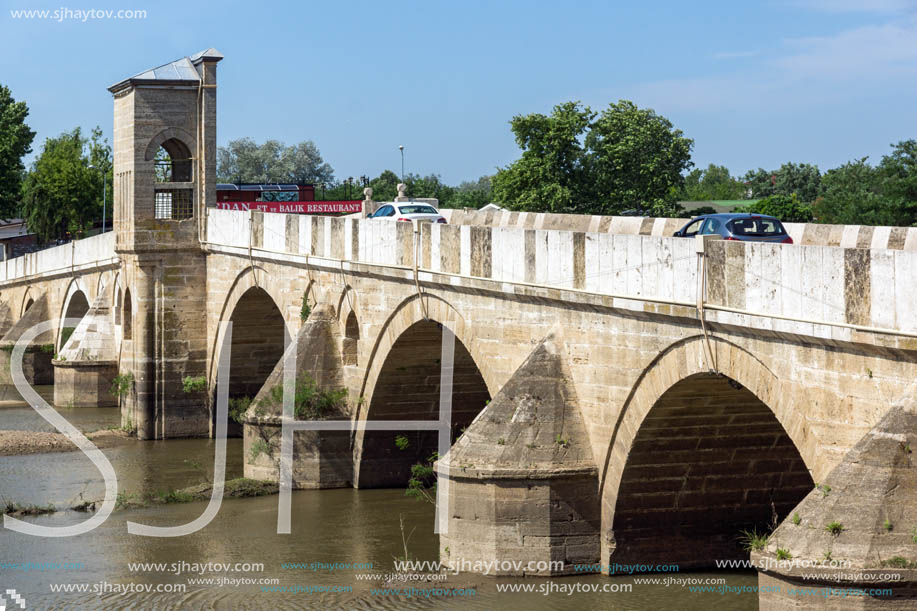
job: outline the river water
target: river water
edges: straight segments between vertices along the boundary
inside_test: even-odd
[[[448,609],[549,611],[567,609],[616,609],[640,611],[663,609],[728,611],[757,609],[756,593],[691,592],[687,586],[636,583],[647,575],[610,577],[593,575],[552,578],[509,579],[469,575],[450,576],[447,582],[410,582],[382,587],[416,587],[414,595],[378,592],[383,578],[360,579],[356,576],[392,574],[395,560],[407,553],[415,560],[437,560],[438,552],[431,505],[408,498],[399,490],[344,490],[296,491],[292,494],[292,534],[277,535],[278,496],[224,500],[217,516],[199,532],[178,538],[150,538],[127,534],[126,521],[161,526],[185,524],[203,514],[205,502],[163,505],[118,511],[93,532],[70,538],[38,538],[0,528],[0,591],[15,589],[27,603],[27,609]],[[0,498],[24,504],[52,504],[64,508],[81,499],[100,499],[104,488],[99,473],[81,452],[0,457]],[[103,450],[118,474],[119,490],[131,493],[152,493],[201,483],[212,478],[213,440],[176,440],[161,442],[136,442]],[[28,407],[8,398],[0,401],[0,429],[49,430],[45,422]],[[118,424],[117,409],[61,409],[66,417],[85,432]],[[720,578],[732,589],[758,585],[754,572],[695,573],[650,575],[698,580]],[[263,585],[202,585],[188,580],[217,579],[278,579],[276,586],[301,589],[296,593],[263,591]],[[49,527],[83,522],[90,515],[67,510],[23,519]],[[227,479],[243,475],[241,439],[228,442]],[[189,573],[188,565],[210,563],[228,564],[245,563],[263,564],[263,570],[228,571],[209,566]],[[114,590],[130,585],[164,589],[173,585],[185,586],[185,592],[120,593]],[[4,563],[82,564],[81,568],[10,569]],[[87,592],[53,593],[50,588],[59,584],[86,585]],[[497,592],[497,586],[533,584],[534,592]],[[428,595],[431,588],[456,588],[465,595]],[[163,570],[132,570],[131,563],[161,563]],[[327,568],[334,563],[361,563],[372,568]],[[586,592],[588,588],[619,589],[630,584],[632,591]],[[283,568],[282,563],[308,563],[309,568]],[[180,573],[172,564],[188,563]]]

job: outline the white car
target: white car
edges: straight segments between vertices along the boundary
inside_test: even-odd
[[[438,210],[429,204],[416,202],[397,202],[384,204],[367,218],[401,221],[410,221],[433,222],[445,224],[447,222],[445,218],[439,214]]]

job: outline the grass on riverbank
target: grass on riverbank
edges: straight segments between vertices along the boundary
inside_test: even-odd
[[[54,505],[50,504],[42,506],[34,505],[26,505],[4,500],[2,503],[3,510],[3,514],[13,517],[40,515],[50,514],[57,511]]]
[[[208,501],[212,496],[212,483],[203,483],[198,485],[180,489],[169,489],[143,494],[120,491],[117,496],[115,509],[119,510],[140,508],[161,504],[185,503],[199,501]],[[275,482],[270,482],[241,478],[225,481],[223,498],[244,498],[273,495],[279,493],[279,485]],[[3,506],[8,509],[3,512],[12,515],[41,515],[58,511],[52,504],[44,507],[18,505],[11,502],[4,502]],[[77,511],[86,512],[95,511],[103,500],[83,501],[68,508]]]

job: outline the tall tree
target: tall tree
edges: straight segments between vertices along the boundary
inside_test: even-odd
[[[738,178],[732,177],[728,169],[724,166],[719,166],[711,163],[706,169],[697,168],[691,171],[685,178],[684,192],[679,196],[688,201],[733,200],[744,198],[746,187]]]
[[[476,181],[467,181],[463,182],[456,188],[454,196],[451,202],[452,207],[459,208],[473,208],[478,209],[488,204],[493,200],[492,189],[492,176],[486,175],[481,177]]]
[[[25,168],[22,161],[23,157],[31,152],[31,144],[36,134],[24,123],[29,111],[25,102],[16,102],[8,88],[0,84],[0,217],[10,217],[19,215],[22,184]]]
[[[78,237],[101,218],[103,193],[101,180],[111,181],[111,150],[98,128],[94,129],[89,140],[83,136],[79,127],[70,132],[46,140],[41,153],[33,164],[24,182],[22,208],[29,227],[43,240],[63,239],[69,237]],[[110,185],[105,188],[110,193]]]
[[[867,156],[826,172],[822,179],[824,195],[815,202],[814,212],[819,222],[837,224],[851,224],[884,225],[890,224],[891,216],[887,203],[880,193],[880,176],[878,170],[867,163]]]
[[[892,224],[906,226],[917,226],[917,140],[911,139],[894,145],[892,154],[884,156],[878,168],[881,179],[881,190],[883,194],[889,201],[891,209]]]
[[[587,107],[582,107],[579,102],[568,102],[555,106],[550,117],[542,114],[517,115],[509,122],[517,143],[523,152],[521,158],[506,168],[500,169],[493,178],[493,190],[495,199],[515,209],[550,212],[572,212],[582,205],[589,186],[584,166],[586,152],[582,141],[596,114]]]
[[[556,106],[551,116],[536,114],[513,117],[511,128],[523,153],[521,158],[506,168],[501,168],[493,178],[493,198],[512,208],[534,211],[612,214],[628,209],[636,209],[658,215],[670,215],[679,213],[675,200],[684,180],[682,172],[691,166],[690,156],[693,140],[686,138],[665,118],[648,109],[641,109],[631,102],[622,99],[598,114],[574,101]]]
[[[683,172],[693,165],[690,155],[694,140],[685,137],[669,120],[650,109],[640,109],[633,102],[622,100],[604,110],[594,123],[586,138],[594,204],[589,212],[608,214],[631,208],[647,210],[655,216],[670,216],[678,213],[675,201],[684,181]]]
[[[219,147],[217,159],[217,172],[220,180],[228,182],[273,183],[298,183],[333,184],[334,174],[330,165],[323,160],[317,147],[312,141],[304,141],[297,144],[288,146],[276,140],[268,140],[260,145],[249,137],[230,141],[226,147]]]
[[[751,198],[761,198],[773,195],[791,196],[795,194],[802,202],[814,202],[821,192],[821,174],[817,166],[805,163],[791,163],[785,163],[777,170],[767,171],[762,168],[748,172],[745,176],[745,180],[750,190]]]

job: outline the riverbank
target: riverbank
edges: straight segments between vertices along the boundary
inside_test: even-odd
[[[0,456],[11,456],[46,453],[78,451],[78,447],[62,433],[55,433],[32,431],[10,430],[0,430]],[[85,434],[87,438],[100,448],[108,448],[125,444],[134,439],[127,431],[116,430],[103,430]]]

